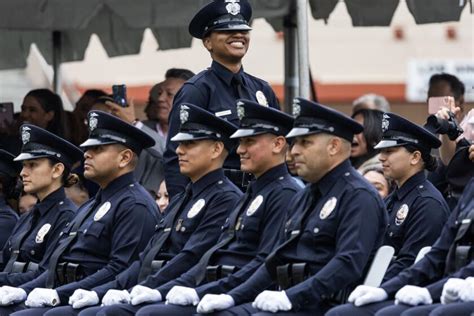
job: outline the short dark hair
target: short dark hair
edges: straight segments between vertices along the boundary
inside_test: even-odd
[[[185,81],[186,81],[195,75],[193,72],[187,69],[177,68],[171,68],[167,70],[165,74],[165,79],[174,78],[181,79]]]
[[[367,109],[359,109],[350,116],[353,118],[358,115],[362,115],[364,120],[363,127],[363,134],[367,144],[367,153],[372,156],[377,150],[374,149],[375,145],[381,141],[383,132],[381,127],[382,125],[383,112],[377,110]]]
[[[456,100],[457,100],[462,97],[465,93],[465,86],[456,76],[446,73],[438,73],[440,74],[436,74],[432,75],[429,81],[429,86],[431,86],[441,81],[447,82],[450,86]]]

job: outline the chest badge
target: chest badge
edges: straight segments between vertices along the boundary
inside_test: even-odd
[[[403,223],[407,216],[409,211],[409,208],[407,204],[403,204],[397,212],[396,214],[395,223],[398,227],[399,226]]]
[[[199,199],[198,201],[194,203],[190,210],[188,211],[187,216],[188,218],[192,218],[196,216],[202,209],[205,205],[205,200],[203,199]]]
[[[107,201],[101,206],[95,214],[94,217],[94,221],[98,221],[99,220],[109,211],[111,207],[111,203]]]
[[[268,101],[266,97],[262,91],[258,90],[256,93],[256,98],[258,103],[263,106],[267,106],[268,108]]]
[[[333,212],[336,206],[337,202],[337,198],[336,197],[332,197],[326,201],[321,210],[319,215],[320,219],[324,220],[325,219]]]
[[[35,240],[36,243],[41,243],[44,241],[44,237],[47,235],[50,230],[51,226],[51,224],[47,223],[42,226],[37,233]]]
[[[263,201],[263,197],[262,195],[258,195],[251,203],[246,212],[247,217],[248,216],[252,216],[255,213],[262,203]]]

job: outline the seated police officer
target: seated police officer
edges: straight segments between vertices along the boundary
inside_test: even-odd
[[[284,113],[248,100],[238,100],[237,105],[240,121],[240,128],[230,137],[241,141],[236,153],[240,155],[242,171],[252,173],[257,180],[251,182],[244,197],[228,218],[218,243],[205,254],[197,265],[178,278],[153,290],[164,300],[165,296],[168,304],[162,303],[148,306],[139,310],[138,315],[191,315],[196,313],[196,305],[200,298],[209,293],[225,293],[248,279],[264,261],[277,242],[280,229],[288,211],[288,203],[300,188],[293,180],[285,165],[285,154],[288,146],[284,137],[292,127],[293,118]],[[132,304],[157,301],[142,293],[132,294]]]
[[[398,315],[402,314],[407,316],[432,315],[442,315],[471,316],[473,304],[468,302],[451,305],[451,303],[460,301],[459,292],[462,285],[454,281],[447,283],[449,278],[466,278],[474,275],[474,264],[472,240],[474,239],[474,198],[474,179],[471,180],[445,225],[440,236],[431,249],[419,262],[403,271],[391,279],[383,283],[379,288],[360,285],[350,294],[349,303],[335,308],[328,312],[327,316],[346,315]],[[466,301],[470,297],[466,294]],[[444,305],[434,304],[440,302]],[[397,304],[395,306],[393,298]],[[474,300],[474,296],[470,300]]]
[[[290,202],[289,207],[292,211],[286,222],[279,246],[266,258],[265,262],[246,282],[225,294],[209,298],[204,297],[198,305],[197,311],[203,313],[226,309],[218,315],[239,315],[252,314],[260,311],[264,314],[289,311],[291,315],[322,315],[330,306],[329,299],[339,291],[353,286],[359,282],[371,258],[381,243],[386,223],[386,212],[378,193],[350,164],[349,160],[353,135],[362,132],[362,126],[350,118],[332,109],[298,97],[293,103],[294,126],[286,138],[295,138],[291,152],[294,156],[297,173],[310,184]],[[272,286],[277,285],[280,291],[267,291]],[[254,300],[254,304],[243,304]]]
[[[175,197],[168,206],[166,218],[157,226],[155,234],[137,260],[131,266],[112,281],[93,288],[91,291],[80,289],[74,292],[69,301],[71,307],[60,307],[51,311],[46,315],[74,315],[80,312],[80,308],[98,304],[101,297],[104,307],[94,307],[83,310],[80,315],[94,315],[98,312],[106,314],[111,307],[114,315],[132,314],[139,308],[128,304],[113,305],[130,302],[130,294],[126,291],[134,286],[133,294],[136,288],[155,287],[176,278],[197,263],[204,253],[217,242],[222,226],[229,212],[243,193],[224,176],[222,165],[229,152],[235,145],[235,141],[228,138],[237,129],[234,125],[200,108],[190,104],[181,104],[180,109],[181,126],[179,132],[171,139],[179,143],[177,150],[182,174],[186,175],[191,181],[186,190]]]
[[[32,280],[46,270],[48,260],[59,238],[60,233],[75,214],[77,207],[66,196],[64,188],[77,182],[77,175],[69,174],[73,164],[83,158],[83,151],[67,141],[45,130],[33,125],[25,124],[20,127],[22,143],[21,154],[14,159],[17,164],[23,163],[23,167],[20,174],[23,182],[23,189],[26,193],[35,195],[39,200],[31,211],[21,217],[2,252],[3,265],[1,265],[3,270],[0,274],[0,285],[17,286]]]
[[[153,145],[153,140],[141,131],[114,116],[98,111],[92,111],[88,113],[89,137],[81,146],[85,149],[84,176],[98,184],[101,188],[94,198],[82,205],[74,219],[63,231],[62,238],[56,246],[49,259],[47,270],[35,279],[16,288],[0,289],[1,304],[5,306],[0,309],[0,314],[3,315],[26,308],[23,304],[17,304],[26,300],[25,304],[29,309],[17,312],[21,315],[41,315],[52,306],[67,304],[69,296],[78,288],[90,288],[111,280],[133,262],[146,245],[153,232],[158,219],[156,204],[146,190],[133,180],[133,171],[139,154],[142,149]]]
[[[210,67],[194,76],[185,83],[175,96],[172,109],[169,118],[169,132],[164,157],[164,170],[168,191],[171,197],[183,190],[188,180],[179,174],[178,163],[178,158],[175,153],[176,144],[168,140],[177,132],[179,125],[179,105],[183,103],[191,103],[199,106],[218,116],[238,125],[238,117],[236,109],[236,99],[248,99],[263,105],[272,107],[279,108],[278,102],[274,93],[268,83],[245,72],[242,66],[242,60],[247,52],[250,40],[249,32],[252,28],[248,25],[253,11],[247,0],[217,0],[211,2],[198,11],[189,24],[189,33],[194,37],[201,40],[213,60]],[[239,157],[232,151],[225,163],[226,173],[233,182],[242,188],[246,186],[248,179],[240,171]]]
[[[3,249],[5,244],[9,238],[18,220],[18,215],[7,202],[10,198],[15,198],[15,191],[18,175],[22,165],[13,161],[14,156],[10,153],[4,150],[0,149],[0,248]],[[5,260],[1,263],[4,264]]]

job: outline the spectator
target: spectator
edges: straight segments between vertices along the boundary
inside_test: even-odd
[[[369,167],[371,168],[366,168],[362,174],[367,181],[372,184],[379,193],[382,199],[386,198],[394,189],[394,184],[392,180],[385,176],[381,167]]]
[[[169,203],[169,196],[167,191],[166,184],[165,180],[163,180],[160,185],[159,189],[156,196],[156,202],[159,208],[159,210],[162,214],[166,212],[165,211]]]
[[[19,199],[19,211],[20,215],[22,215],[30,211],[38,201],[37,197],[34,195],[23,191]]]
[[[365,94],[353,101],[352,112],[354,113],[361,109],[367,109],[378,110],[382,112],[389,112],[391,111],[389,103],[385,97],[380,95],[374,94]]]

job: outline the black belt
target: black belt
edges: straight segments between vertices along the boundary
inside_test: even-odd
[[[309,276],[309,272],[306,263],[288,263],[288,264],[277,266],[276,271],[277,281],[278,287],[279,285],[280,290],[284,290],[296,285],[306,280]]]
[[[56,270],[56,274],[59,285],[59,286],[62,285],[70,283],[80,281],[86,276],[82,267],[78,264],[73,263],[69,262],[63,262],[58,264]]]
[[[246,192],[246,189],[248,185],[254,178],[254,176],[250,173],[245,173],[240,170],[236,169],[224,169],[224,174],[227,178],[244,192]]]
[[[217,281],[218,280],[227,277],[232,274],[238,271],[239,270],[237,267],[228,265],[217,265],[215,266],[207,266],[206,269],[206,280],[209,282]]]
[[[8,272],[15,273],[22,273],[32,271],[38,271],[39,266],[38,263],[30,262],[25,262],[15,261],[12,266],[11,271]]]

